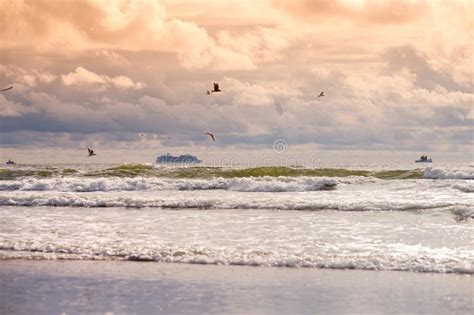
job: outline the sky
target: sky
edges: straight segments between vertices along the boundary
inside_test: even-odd
[[[329,150],[437,151],[473,155],[474,113],[474,0],[416,0],[394,1],[364,0],[184,0],[100,1],[0,0],[0,88],[13,86],[12,90],[0,93],[0,143],[3,148],[56,148],[137,149],[210,148],[254,150],[271,149],[274,142],[280,139],[290,146]],[[206,95],[213,82],[219,82],[222,92]],[[215,133],[217,140],[214,144],[203,132],[209,130]],[[316,97],[322,91],[326,92],[324,97]]]

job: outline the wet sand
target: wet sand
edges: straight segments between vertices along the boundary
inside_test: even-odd
[[[110,314],[273,314],[467,314],[474,312],[474,277],[466,275],[444,274],[426,274],[407,272],[390,272],[347,270],[336,270],[226,266],[106,261],[60,261],[2,260],[0,264],[0,314],[75,314],[79,313]]]

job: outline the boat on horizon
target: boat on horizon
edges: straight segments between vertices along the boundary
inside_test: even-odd
[[[415,160],[415,163],[432,163],[432,159],[427,157],[428,156],[424,155],[419,158],[421,159]]]
[[[201,160],[200,160],[195,156],[188,154],[176,156],[170,155],[172,154],[167,153],[166,155],[162,155],[157,157],[156,160],[156,164],[198,164],[202,162]]]

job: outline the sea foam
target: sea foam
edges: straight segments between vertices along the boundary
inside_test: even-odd
[[[249,193],[225,191],[157,191],[151,194],[144,192],[119,192],[105,194],[101,192],[88,193],[62,192],[0,192],[0,206],[21,206],[34,207],[38,206],[83,207],[95,208],[100,207],[152,208],[173,209],[262,209],[315,211],[322,210],[353,211],[415,211],[431,209],[449,209],[453,207],[463,207],[472,208],[472,199],[469,194],[462,198],[430,197],[426,195],[391,192],[383,194],[379,191],[369,191],[363,194],[357,191],[352,192],[344,191],[334,194],[318,192],[284,192],[276,194],[272,192]]]
[[[438,168],[436,167],[427,167],[423,172],[423,177],[429,179],[474,179],[474,167],[468,167],[461,169]]]
[[[474,265],[465,261],[472,256],[472,252],[468,251],[463,252],[445,249],[441,252],[429,248],[414,246],[401,250],[395,245],[382,246],[377,250],[373,250],[369,256],[363,249],[346,254],[337,253],[337,248],[326,248],[327,252],[310,253],[302,252],[259,251],[246,249],[223,249],[199,247],[182,245],[176,246],[131,247],[127,246],[112,246],[93,244],[84,244],[80,246],[64,243],[37,244],[7,241],[0,244],[0,259],[30,259],[115,260],[148,261],[171,263],[203,264],[212,265],[231,265],[302,268],[378,270],[409,271],[420,272],[443,273],[474,274]],[[447,258],[454,256],[467,258],[460,260]]]
[[[338,182],[337,179],[316,177],[301,177],[297,178],[287,177],[230,178],[194,179],[173,179],[167,178],[145,177],[123,178],[117,177],[84,178],[74,177],[64,177],[60,178],[49,178],[45,179],[33,178],[25,178],[0,182],[0,191],[49,191],[72,192],[88,192],[139,191],[182,190],[226,190],[248,192],[258,192],[315,191],[335,188]],[[349,180],[345,178],[345,183]]]

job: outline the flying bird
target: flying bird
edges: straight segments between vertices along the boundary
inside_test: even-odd
[[[216,141],[215,138],[214,134],[208,131],[206,131],[205,134],[209,136],[210,136],[214,143]]]
[[[87,150],[88,148],[88,153],[89,153],[88,157],[90,157],[96,155],[92,149],[88,147]]]
[[[10,86],[10,87],[2,89],[0,91],[1,92],[9,90],[13,88],[13,86]]]
[[[213,89],[212,91],[213,93],[220,92],[222,91],[219,89],[219,84],[217,83],[213,83]]]
[[[322,90],[318,96],[318,98],[326,96],[324,94],[324,90],[323,92]]]

